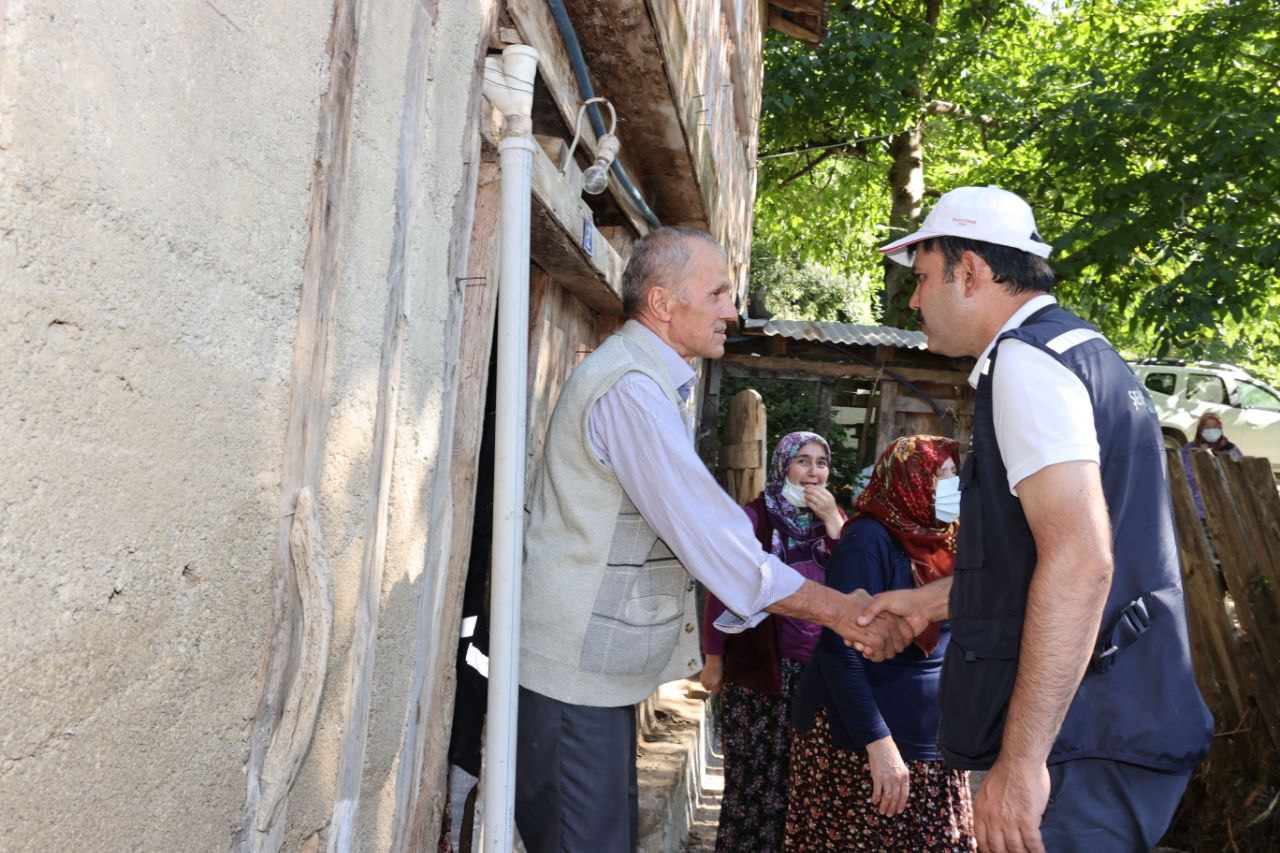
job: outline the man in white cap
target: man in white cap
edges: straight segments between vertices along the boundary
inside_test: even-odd
[[[1018,196],[995,187],[964,187],[944,194],[917,231],[880,249],[894,261],[912,266],[917,284],[910,305],[921,314],[931,351],[978,358],[968,381],[976,389],[973,432],[963,471],[959,542],[954,576],[917,589],[879,595],[862,618],[886,611],[906,617],[919,632],[932,621],[951,619],[952,639],[944,664],[939,746],[953,767],[988,770],[974,804],[975,831],[982,850],[1150,850],[1167,828],[1195,765],[1209,749],[1213,722],[1194,684],[1161,433],[1152,405],[1133,373],[1099,331],[1055,303],[1049,246],[1039,235],[1031,208]]]

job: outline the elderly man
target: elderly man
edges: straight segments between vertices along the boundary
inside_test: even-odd
[[[692,577],[699,579],[729,607],[728,631],[757,624],[769,611],[824,624],[882,654],[898,652],[910,640],[908,623],[892,616],[863,628],[855,623],[869,597],[856,593],[846,596],[806,580],[760,548],[746,515],[716,483],[693,449],[689,400],[696,379],[690,360],[723,355],[727,324],[737,316],[722,249],[708,234],[694,229],[671,227],[655,230],[638,243],[623,276],[623,308],[628,322],[574,369],[557,402],[529,507],[523,586],[517,765],[516,821],[529,851],[631,851],[638,842],[635,758],[635,705],[664,682],[696,674],[701,669]]]
[[[1151,849],[1167,828],[1194,766],[1208,750],[1213,723],[1194,682],[1161,434],[1152,405],[1130,369],[1100,332],[1057,304],[1049,293],[1055,281],[1030,207],[1018,196],[994,187],[966,187],[944,194],[918,231],[881,249],[894,261],[912,266],[917,284],[910,303],[922,316],[931,351],[978,358],[968,382],[976,389],[972,440],[961,477],[960,537],[954,578],[878,597],[862,618],[893,611],[922,628],[930,622],[951,618],[952,642],[944,662],[939,744],[953,767],[989,769],[975,802],[975,829],[981,849],[993,851],[1051,850],[1128,851]]]

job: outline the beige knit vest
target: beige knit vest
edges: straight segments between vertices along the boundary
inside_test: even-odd
[[[526,513],[525,556],[522,589],[520,683],[528,689],[567,703],[604,707],[627,706],[646,698],[662,683],[695,674],[701,667],[693,583],[679,561],[636,510],[610,469],[600,462],[590,446],[587,423],[591,407],[627,372],[641,372],[655,381],[687,421],[688,415],[660,357],[653,351],[647,331],[631,320],[575,368],[557,401]]]

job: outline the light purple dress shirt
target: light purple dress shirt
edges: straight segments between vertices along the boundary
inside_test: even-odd
[[[730,611],[715,624],[729,634],[754,626],[766,617],[765,608],[799,590],[804,581],[803,576],[761,548],[747,516],[715,480],[693,448],[692,419],[687,406],[696,378],[693,369],[664,341],[646,327],[649,343],[659,356],[686,405],[686,416],[682,418],[658,384],[641,372],[628,372],[593,405],[587,421],[590,446],[602,463],[611,469],[638,511],[692,575],[717,596]]]

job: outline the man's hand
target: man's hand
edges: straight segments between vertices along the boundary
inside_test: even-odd
[[[908,623],[913,631],[913,638],[923,632],[932,621],[924,611],[924,601],[918,589],[899,589],[881,592],[872,599],[858,620],[860,625],[868,625],[878,616],[883,613],[890,614],[900,617]]]
[[[866,609],[872,602],[872,598],[864,590],[858,589],[844,597],[850,602],[846,610],[846,618],[837,626],[833,627],[849,645],[854,647],[866,657],[875,661],[882,661],[896,655],[912,642],[917,634],[909,623],[890,613],[871,618],[865,617]]]
[[[1050,795],[1050,781],[1047,766],[1019,767],[997,760],[984,779],[974,802],[975,832],[979,849],[985,853],[1042,853],[1044,849],[1039,828]]]
[[[859,618],[872,600],[862,588],[846,594],[806,579],[799,590],[767,607],[768,612],[805,620],[830,628],[872,660],[880,661],[897,654],[914,640],[915,634],[909,624],[896,616],[885,613],[863,625],[859,624]]]
[[[702,672],[699,677],[700,682],[707,691],[712,694],[719,694],[723,686],[723,656],[707,654]]]
[[[894,616],[898,629],[906,639],[892,654],[895,654],[909,644],[933,622],[946,620],[949,616],[949,600],[952,578],[946,577],[915,589],[891,590],[880,593],[868,604],[857,621],[859,625],[869,629],[874,627],[875,623]],[[879,661],[890,655],[885,655],[877,649],[846,636],[846,643],[861,652],[871,660]]]

